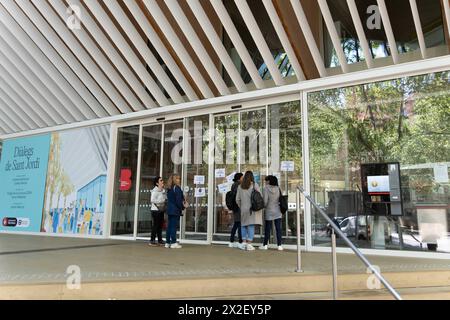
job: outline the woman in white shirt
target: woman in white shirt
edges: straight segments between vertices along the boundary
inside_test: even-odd
[[[154,180],[154,184],[155,186],[151,192],[151,210],[153,222],[152,226],[151,237],[149,245],[153,246],[156,245],[165,245],[162,237],[162,229],[164,221],[164,213],[166,210],[166,202],[167,198],[166,191],[164,188],[164,180],[160,177],[156,177]],[[158,243],[155,242],[156,236],[158,239]]]

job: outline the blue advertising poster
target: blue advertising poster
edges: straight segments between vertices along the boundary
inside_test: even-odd
[[[15,231],[40,232],[48,163],[50,142],[50,135],[41,135],[32,137],[8,140],[4,141],[2,155],[0,163],[0,231]]]

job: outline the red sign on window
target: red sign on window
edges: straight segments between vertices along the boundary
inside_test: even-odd
[[[132,173],[131,169],[121,169],[120,176],[120,186],[119,190],[122,191],[127,191],[131,189],[132,183],[131,179]]]

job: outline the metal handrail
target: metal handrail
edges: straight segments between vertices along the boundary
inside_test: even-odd
[[[297,186],[297,188],[304,196],[320,213],[330,225],[333,229],[346,243],[353,251],[371,271],[394,297],[394,298],[398,300],[402,300],[401,296],[398,293],[388,282],[381,274],[367,259],[362,253],[348,238],[328,216],[319,206],[304,190],[301,186]],[[332,252],[333,256],[333,274],[337,276],[337,267],[335,259],[336,255],[336,249],[334,244]],[[337,285],[336,281],[333,281],[334,292],[337,293]]]

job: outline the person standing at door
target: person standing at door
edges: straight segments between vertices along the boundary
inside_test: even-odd
[[[236,197],[238,188],[241,183],[243,179],[243,173],[236,173],[233,180],[234,182],[231,188],[231,194],[229,195],[230,199],[227,203],[227,208],[233,211],[233,215],[234,223],[231,231],[230,242],[229,247],[233,248],[235,247],[242,243],[241,217],[240,209],[236,202]],[[235,239],[235,234],[238,230],[238,235],[239,243],[240,244],[236,245],[234,241]]]
[[[272,224],[275,224],[277,239],[278,250],[281,251],[283,250],[282,243],[282,230],[281,226],[282,222],[282,215],[280,207],[280,195],[281,191],[278,184],[278,178],[272,175],[265,177],[266,185],[263,189],[263,194],[265,209],[265,233],[263,245],[259,248],[263,250],[268,250],[268,243],[272,230]]]
[[[175,249],[181,248],[181,245],[177,244],[176,239],[176,234],[182,212],[185,207],[185,201],[183,192],[180,186],[181,180],[179,175],[174,174],[169,177],[168,183],[168,189],[167,193],[168,203],[167,210],[168,220],[168,224],[166,232],[166,242],[165,247]]]
[[[239,245],[239,248],[243,250],[253,251],[255,249],[252,244],[254,236],[255,230],[255,225],[262,225],[262,210],[254,212],[251,210],[252,202],[252,194],[253,190],[260,192],[260,189],[257,183],[255,183],[254,176],[251,171],[246,171],[244,175],[243,180],[237,191],[236,202],[240,209],[241,215],[241,227],[242,237],[243,243]]]
[[[151,193],[151,211],[153,223],[151,233],[151,238],[149,244],[152,246],[157,245],[155,241],[157,236],[158,240],[158,245],[165,245],[162,236],[162,229],[164,221],[164,213],[166,210],[166,204],[167,198],[166,191],[164,188],[164,183],[162,178],[158,176],[154,180],[154,187]]]

